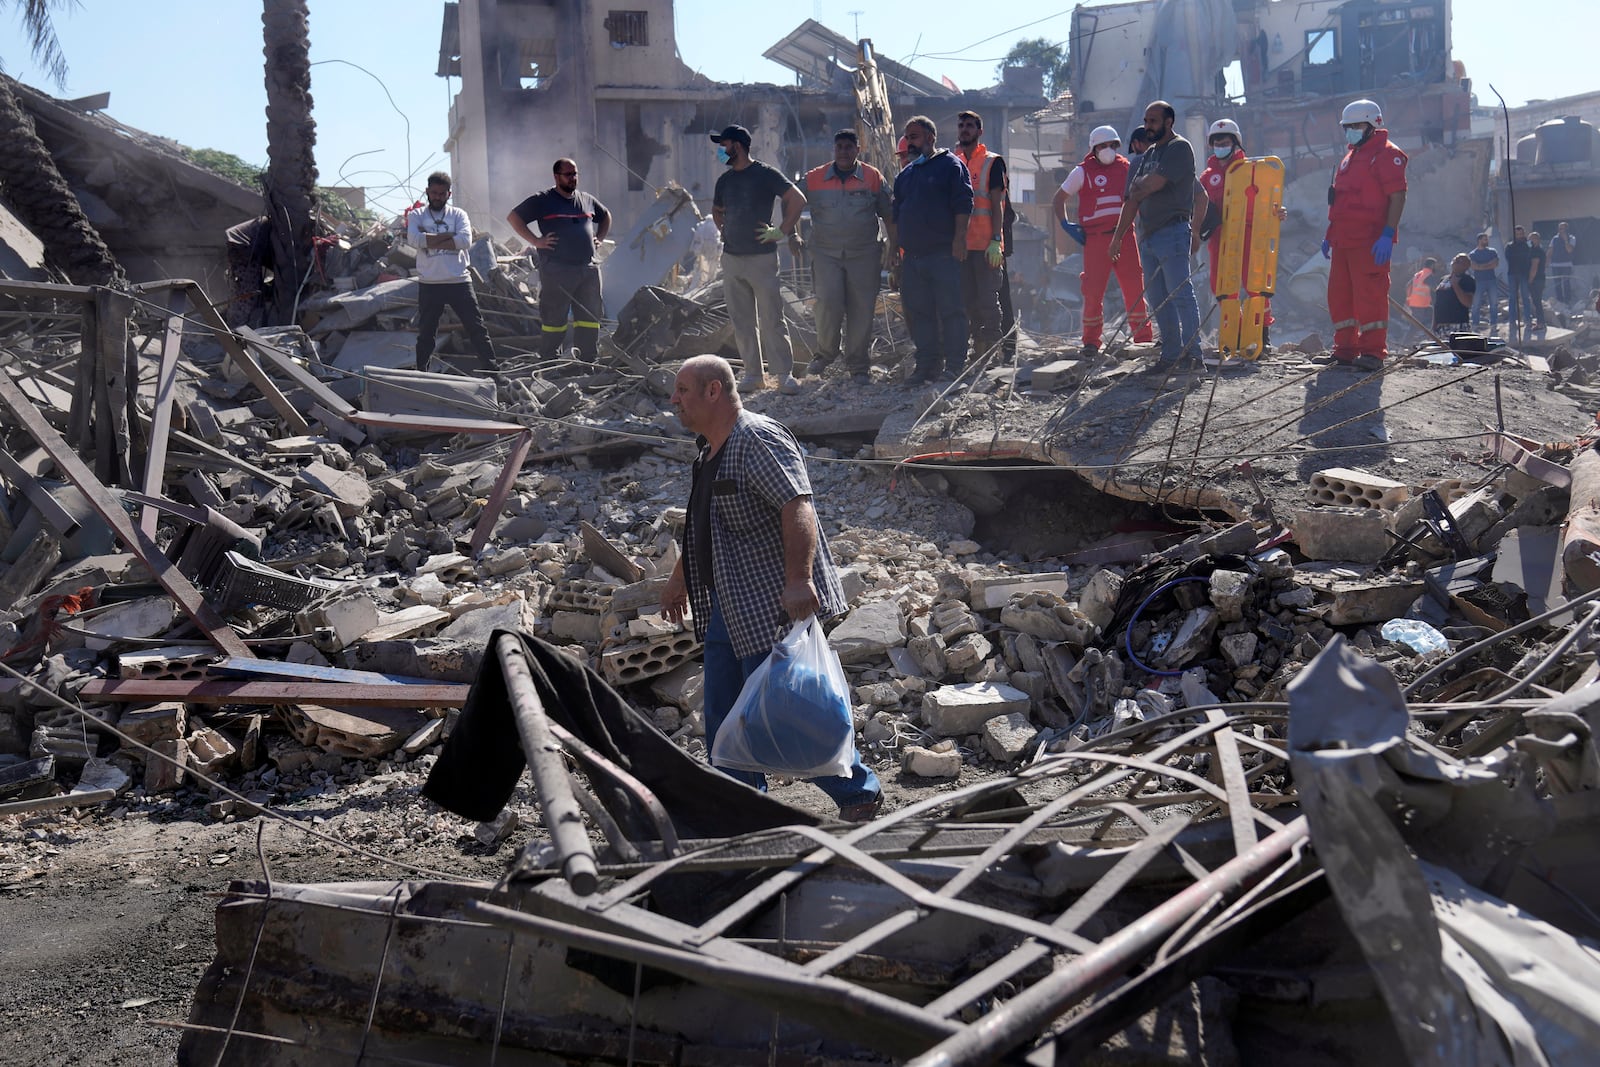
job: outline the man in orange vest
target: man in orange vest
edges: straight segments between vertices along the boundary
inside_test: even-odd
[[[1113,268],[1118,278],[1134,342],[1145,344],[1154,340],[1144,302],[1142,265],[1132,231],[1124,233],[1120,257],[1113,264],[1110,254],[1110,241],[1124,202],[1131,162],[1117,151],[1121,142],[1114,127],[1100,125],[1091,134],[1091,149],[1054,194],[1051,209],[1061,228],[1084,248],[1083,270],[1080,277],[1083,306],[1082,354],[1088,358],[1098,354],[1103,334],[1104,297]],[[1067,217],[1076,214],[1076,224]]]
[[[1332,356],[1336,363],[1367,371],[1382,370],[1386,354],[1390,260],[1406,198],[1408,156],[1390,141],[1378,103],[1364,99],[1347,104],[1341,116],[1341,129],[1348,148],[1336,169],[1329,197],[1329,227],[1320,247],[1325,258],[1329,258],[1328,304],[1335,331]]]
[[[892,228],[890,193],[879,170],[859,161],[858,134],[847,127],[834,134],[834,160],[807,172],[803,189],[811,215],[811,263],[816,302],[817,352],[809,367],[812,374],[841,356],[841,326],[843,330],[842,361],[857,385],[870,383],[870,351],[873,315],[881,278],[882,248],[879,219]]]
[[[986,355],[1002,340],[1002,315],[999,296],[1004,258],[1003,221],[1008,186],[1005,159],[989,150],[979,141],[983,127],[981,117],[971,111],[961,111],[957,117],[957,154],[965,164],[971,177],[974,201],[966,237],[968,255],[962,265],[962,291],[968,319],[974,359]]]
[[[1407,308],[1418,321],[1424,323],[1428,322],[1433,300],[1434,277],[1438,260],[1431,256],[1424,259],[1422,267],[1413,276],[1408,286],[1405,303]],[[1411,336],[1423,336],[1423,332],[1413,323]]]

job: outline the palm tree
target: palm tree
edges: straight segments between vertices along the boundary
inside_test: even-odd
[[[40,138],[30,116],[20,105],[9,78],[0,73],[0,143],[7,146],[0,154],[0,187],[9,205],[42,242],[49,258],[77,284],[125,286],[123,270],[83,210]],[[66,8],[73,0],[22,0],[21,20],[28,35],[32,56],[47,69],[57,88],[65,85],[67,67],[55,36],[50,15],[51,6]],[[0,0],[0,10],[8,6],[8,0]]]
[[[314,230],[314,199],[317,171],[314,160],[315,130],[310,89],[308,10],[307,0],[263,0],[263,11],[268,159],[264,190],[267,214],[272,221],[273,256],[277,280],[269,321],[281,325],[293,322],[297,290],[311,262]]]

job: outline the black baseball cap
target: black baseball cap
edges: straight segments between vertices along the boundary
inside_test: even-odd
[[[726,126],[720,133],[711,133],[709,137],[711,141],[719,143],[729,140],[737,141],[748,149],[751,145],[751,136],[748,130],[741,126],[735,125]]]

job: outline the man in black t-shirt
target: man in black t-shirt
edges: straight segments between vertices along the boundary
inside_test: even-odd
[[[1434,290],[1433,307],[1433,327],[1437,333],[1442,327],[1455,326],[1465,329],[1467,325],[1476,287],[1476,282],[1470,269],[1471,260],[1464,251],[1453,258],[1449,276],[1443,279]]]
[[[578,190],[578,169],[573,159],[561,158],[553,164],[555,183],[549,190],[528,197],[509,213],[506,219],[516,233],[539,253],[541,340],[539,352],[542,357],[555,356],[565,338],[569,313],[572,320],[573,342],[583,360],[595,361],[600,321],[603,310],[600,274],[594,251],[610,230],[611,214],[594,196]],[[531,229],[535,224],[540,229],[537,237]]]
[[[790,251],[797,256],[804,245],[796,229],[807,200],[782,172],[750,156],[750,131],[735,125],[710,135],[727,170],[715,182],[712,217],[721,235],[724,297],[743,366],[739,389],[746,394],[765,385],[765,365],[771,368],[783,393],[799,393],[800,386],[793,373],[793,353],[784,317],[784,306],[777,274],[776,244],[787,236]],[[782,202],[782,215],[778,227],[771,224],[774,201]]]

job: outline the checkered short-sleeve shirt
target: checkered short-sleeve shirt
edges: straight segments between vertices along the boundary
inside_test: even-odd
[[[812,495],[801,447],[785,427],[767,416],[744,411],[724,444],[712,489],[711,517],[712,583],[738,657],[767,652],[790,625],[781,602],[784,579],[781,509],[796,497]],[[819,527],[812,576],[824,619],[844,612],[846,604],[826,538]],[[692,545],[686,545],[684,559],[697,636],[703,638],[711,612],[712,589],[700,573]],[[695,479],[705,476],[708,453],[704,445],[693,470]],[[691,524],[689,539],[697,535]]]

